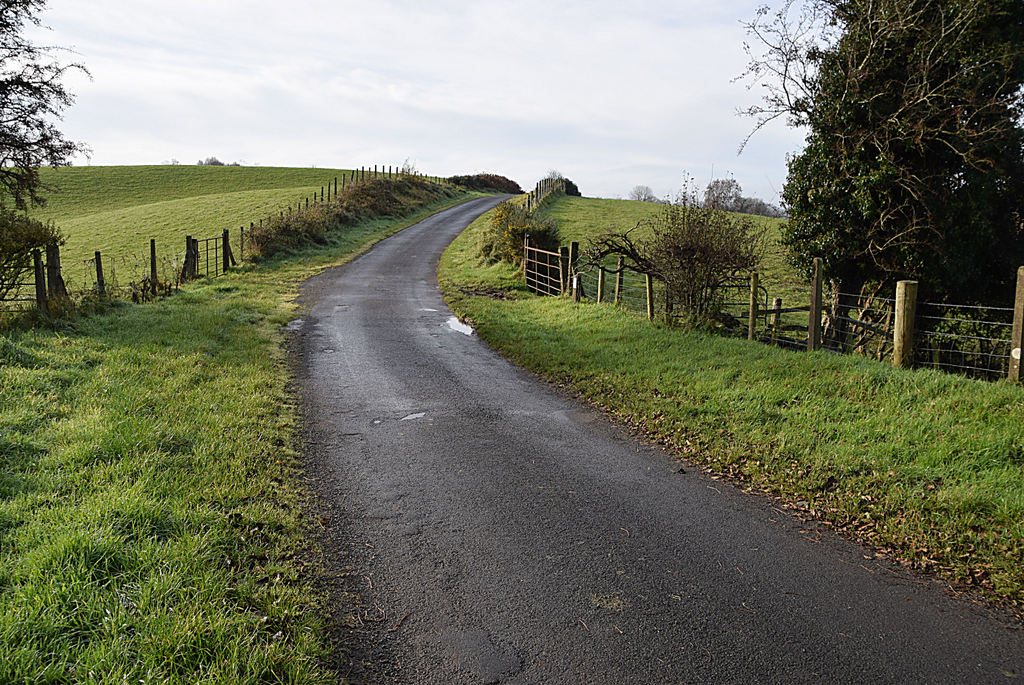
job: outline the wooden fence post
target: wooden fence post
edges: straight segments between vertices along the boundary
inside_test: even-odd
[[[599,268],[598,282],[596,299],[597,303],[602,303],[604,299],[604,295],[606,275],[605,267],[602,264]]]
[[[182,270],[179,280],[183,282],[191,279],[192,277],[191,261],[192,257],[192,239],[191,235],[187,235],[185,240],[186,244],[186,248]],[[98,257],[99,253],[97,253],[97,263],[98,261]]]
[[[229,233],[228,229],[224,229],[222,236],[222,272],[226,273],[229,269],[231,265],[231,254]]]
[[[150,242],[150,291],[155,297],[157,294],[157,239],[151,237]]]
[[[748,319],[748,340],[752,341],[756,339],[756,335],[758,310],[758,297],[759,275],[757,272],[751,272],[750,277],[749,312]]]
[[[95,251],[95,260],[97,283],[97,291],[100,297],[105,297],[106,295],[105,281],[102,264],[102,257],[100,251]]]
[[[624,256],[619,255],[617,261],[617,268],[614,295],[614,304],[618,305],[620,301],[621,291],[623,279]]]
[[[46,245],[46,270],[47,292],[48,298],[50,299],[67,297],[68,293],[61,272],[61,266],[59,246],[56,244]]]
[[[781,298],[777,297],[773,299],[772,308],[773,310],[771,336],[771,344],[775,345],[778,330],[779,330],[781,322],[781,311],[783,299]]]
[[[338,192],[338,179],[336,175],[334,178],[334,193],[335,201],[337,200]]]
[[[570,256],[569,247],[565,246],[560,246],[559,252],[561,291],[563,295],[567,294],[570,283],[569,282],[569,276]]]
[[[821,325],[822,274],[823,264],[821,258],[814,258],[813,267],[812,287],[808,327],[807,351],[815,351],[820,347]]]
[[[1022,338],[1024,338],[1024,265],[1018,269],[1017,277],[1011,345],[1009,372],[1009,379],[1014,382],[1021,382],[1021,358]]]
[[[918,281],[902,280],[897,283],[896,293],[893,362],[894,366],[905,368],[909,368],[913,365],[914,357],[914,334]]]
[[[653,283],[653,279],[650,273],[646,274],[645,275],[646,295],[647,303],[647,315],[649,320],[654,320],[654,306]]]
[[[48,312],[47,294],[46,277],[43,265],[42,255],[38,249],[32,251],[35,282],[36,303],[39,310],[44,313]]]
[[[569,254],[570,272],[572,280],[573,300],[578,303],[581,299],[583,292],[582,282],[577,268],[577,264],[579,257],[579,243],[575,241],[570,242]]]

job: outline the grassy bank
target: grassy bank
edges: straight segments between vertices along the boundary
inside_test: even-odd
[[[680,455],[757,490],[778,494],[799,509],[873,545],[879,555],[892,555],[957,582],[972,585],[1021,608],[1024,604],[1024,429],[1024,389],[1003,383],[985,383],[930,371],[906,371],[860,357],[786,352],[766,345],[667,328],[607,305],[575,304],[560,298],[537,298],[522,290],[520,274],[506,265],[482,266],[474,250],[484,217],[457,239],[441,259],[441,281],[449,304],[497,349],[525,367],[568,388],[620,420],[675,448]],[[508,300],[477,295],[501,290]]]
[[[331,234],[329,245],[188,286],[180,295],[145,305],[111,305],[106,311],[46,330],[7,331],[0,340],[0,682],[320,683],[334,680],[322,665],[325,647],[321,600],[312,589],[306,526],[302,513],[305,495],[297,485],[296,414],[287,391],[282,327],[292,316],[298,283],[322,268],[345,261],[385,236],[461,198],[448,198],[402,219],[381,219]]]

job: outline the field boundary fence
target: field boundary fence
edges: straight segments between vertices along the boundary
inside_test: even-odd
[[[75,296],[126,299],[138,302],[172,294],[188,281],[222,276],[245,259],[247,248],[251,249],[251,234],[268,219],[262,219],[240,227],[234,245],[238,251],[237,258],[233,248],[231,231],[225,228],[220,235],[203,237],[185,236],[183,249],[158,254],[156,238],[150,239],[148,256],[119,250],[95,251],[92,257],[76,262],[75,275],[65,283],[65,271],[61,266],[59,245],[49,245],[45,250],[34,250],[16,270],[27,275],[11,285],[0,282],[0,314],[28,312],[35,309],[49,315],[57,310],[59,300]],[[347,189],[369,181],[415,176],[433,183],[448,184],[445,178],[422,174],[407,165],[373,165],[347,171],[334,177],[311,194],[298,199],[296,203],[280,210],[276,215],[282,218],[314,209],[318,205],[335,201]]]
[[[1018,271],[1012,307],[917,301],[917,281],[899,281],[893,297],[884,297],[881,292],[852,293],[826,286],[822,277],[822,260],[815,258],[811,283],[776,285],[763,283],[758,272],[720,283],[722,332],[794,350],[823,350],[838,354],[856,354],[890,362],[899,367],[931,368],[989,380],[1007,378],[1015,382],[1021,381],[1021,348],[1024,335],[1024,265]],[[619,256],[615,264],[578,264],[579,243],[572,243],[558,253],[564,261],[563,287],[540,291],[535,285],[538,275],[528,266],[523,270],[529,289],[537,294],[570,296],[576,301],[610,303],[651,319],[674,321],[680,318],[661,280],[634,268]],[[524,264],[530,265],[533,248],[524,245]],[[771,292],[783,290],[787,299]]]

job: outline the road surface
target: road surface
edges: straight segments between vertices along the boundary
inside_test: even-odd
[[[293,324],[310,474],[328,502],[331,565],[349,572],[342,586],[360,596],[359,614],[351,619],[363,644],[353,654],[355,681],[422,683],[938,682],[1011,683],[1024,676],[1024,633],[1003,616],[951,597],[940,584],[864,556],[864,550],[774,507],[770,500],[741,492],[649,445],[504,359],[453,319],[436,285],[436,264],[444,247],[496,199],[484,198],[456,207],[393,236],[350,264],[326,272],[304,285],[302,320]]]

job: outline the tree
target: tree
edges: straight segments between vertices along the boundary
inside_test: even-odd
[[[650,186],[644,185],[635,185],[629,194],[628,199],[635,201],[646,202],[658,202],[658,200]]]
[[[564,176],[560,171],[552,169],[545,178],[547,180],[560,180],[564,182],[565,192],[566,196],[573,196],[580,197],[581,195],[577,185],[571,180]]]
[[[735,208],[741,197],[742,189],[736,180],[731,178],[712,179],[708,184],[705,191],[703,203],[705,207],[713,208],[719,208],[728,211],[736,211]]]
[[[61,82],[70,70],[88,73],[81,64],[62,64],[54,58],[55,48],[35,45],[22,34],[28,26],[41,26],[38,14],[44,6],[45,0],[0,0],[0,194],[10,199],[18,209],[25,210],[30,204],[43,204],[39,167],[44,166],[68,166],[74,154],[88,151],[84,145],[67,140],[54,123],[74,99]]]
[[[810,0],[793,20],[791,0],[774,18],[764,8],[748,28],[763,52],[752,55],[747,74],[766,88],[763,103],[746,111],[757,119],[755,129],[780,116],[809,129],[805,150],[791,158],[783,198],[791,218],[782,236],[796,265],[808,270],[813,257],[823,258],[826,275],[848,291],[912,276],[929,296],[972,301],[1004,296],[1016,266],[1024,260],[1024,138],[1020,125],[1024,111],[1024,2],[1005,0],[958,0],[952,3],[923,0]]]

